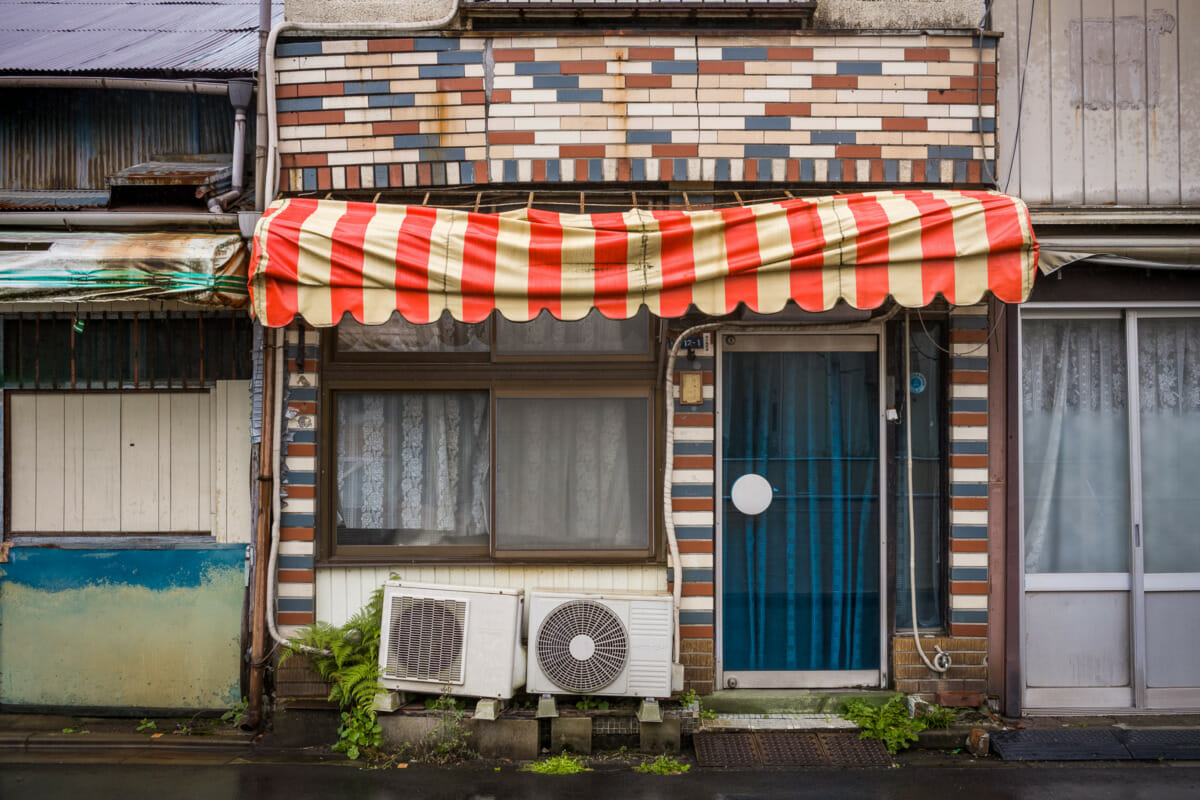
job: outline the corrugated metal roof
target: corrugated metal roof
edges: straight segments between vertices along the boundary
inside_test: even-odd
[[[90,190],[86,189],[68,190],[16,191],[0,189],[0,209],[9,210],[68,210],[98,208],[103,208],[107,206],[109,198],[109,190]]]
[[[80,2],[76,0],[3,0],[0,4],[0,71],[59,72],[177,71],[187,73],[220,72],[253,72],[257,66],[258,44],[258,0],[204,0],[197,2],[166,2],[162,0],[133,0],[129,2]],[[283,20],[283,3],[273,1],[273,24]]]
[[[220,154],[202,154],[196,155],[175,154],[157,156],[151,160],[127,167],[109,176],[106,181],[111,186],[135,186],[139,185],[156,186],[178,185],[185,186],[207,186],[230,182],[232,171],[231,156]]]

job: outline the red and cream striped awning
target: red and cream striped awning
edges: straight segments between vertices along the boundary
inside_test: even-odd
[[[1018,198],[983,191],[903,190],[796,199],[711,210],[631,210],[623,213],[567,214],[527,209],[496,215],[443,208],[293,198],[275,202],[259,221],[255,236],[250,287],[254,315],[267,326],[284,326],[298,315],[317,327],[336,324],[347,313],[365,324],[383,323],[396,310],[414,324],[436,320],[446,311],[460,321],[477,322],[496,310],[510,320],[529,321],[545,309],[560,319],[580,319],[595,308],[610,318],[630,318],[644,306],[661,317],[680,317],[692,306],[704,314],[726,315],[742,304],[759,313],[779,312],[790,298],[806,311],[828,310],[841,300],[856,308],[878,308],[889,296],[904,307],[925,307],[939,294],[954,305],[977,303],[988,290],[1004,302],[1023,302],[1031,290],[1038,254],[1027,208]]]

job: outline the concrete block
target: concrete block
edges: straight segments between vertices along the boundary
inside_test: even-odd
[[[680,721],[676,719],[668,719],[658,723],[641,723],[640,728],[640,752],[648,754],[659,754],[664,753],[677,754],[680,750]]]
[[[578,754],[592,754],[592,719],[588,717],[560,717],[551,720],[551,739],[550,748],[552,752],[559,752],[563,750],[569,750]]]
[[[508,758],[516,760],[529,760],[537,758],[539,751],[538,725],[536,719],[502,719],[491,721],[468,718],[461,721],[467,736],[468,746],[486,758]],[[385,745],[388,749],[397,749],[405,745],[418,747],[437,731],[438,719],[434,716],[394,715],[380,718]]]
[[[275,707],[272,719],[272,733],[269,738],[272,745],[283,747],[306,747],[330,745],[337,741],[337,730],[340,723],[340,713],[335,709],[297,709],[281,704]]]

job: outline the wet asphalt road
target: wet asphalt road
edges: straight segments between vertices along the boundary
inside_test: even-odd
[[[627,770],[597,772],[574,776],[539,776],[513,770],[446,769],[364,770],[343,766],[302,764],[232,764],[205,766],[127,763],[59,764],[0,763],[0,799],[9,800],[161,798],[165,800],[374,800],[442,798],[494,799],[587,798],[651,798],[665,800],[752,800],[756,798],[886,798],[894,800],[941,800],[952,797],[973,800],[1040,800],[1044,798],[1091,800],[1200,798],[1200,764],[993,765],[916,767],[907,766],[891,769],[815,769],[800,771],[764,770],[745,772],[703,770],[672,777],[638,775]]]

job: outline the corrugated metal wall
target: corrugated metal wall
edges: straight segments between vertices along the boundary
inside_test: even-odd
[[[1200,201],[1200,21],[1200,4],[1193,0],[1003,0],[993,5],[993,27],[1004,32],[999,55],[999,186],[1033,204],[1109,204],[1132,205],[1194,203]]]
[[[180,153],[226,153],[232,148],[233,110],[227,98],[220,96],[135,91],[40,89],[6,89],[0,95],[4,110],[0,117],[0,187],[19,190],[103,188],[105,176],[157,154]]]

